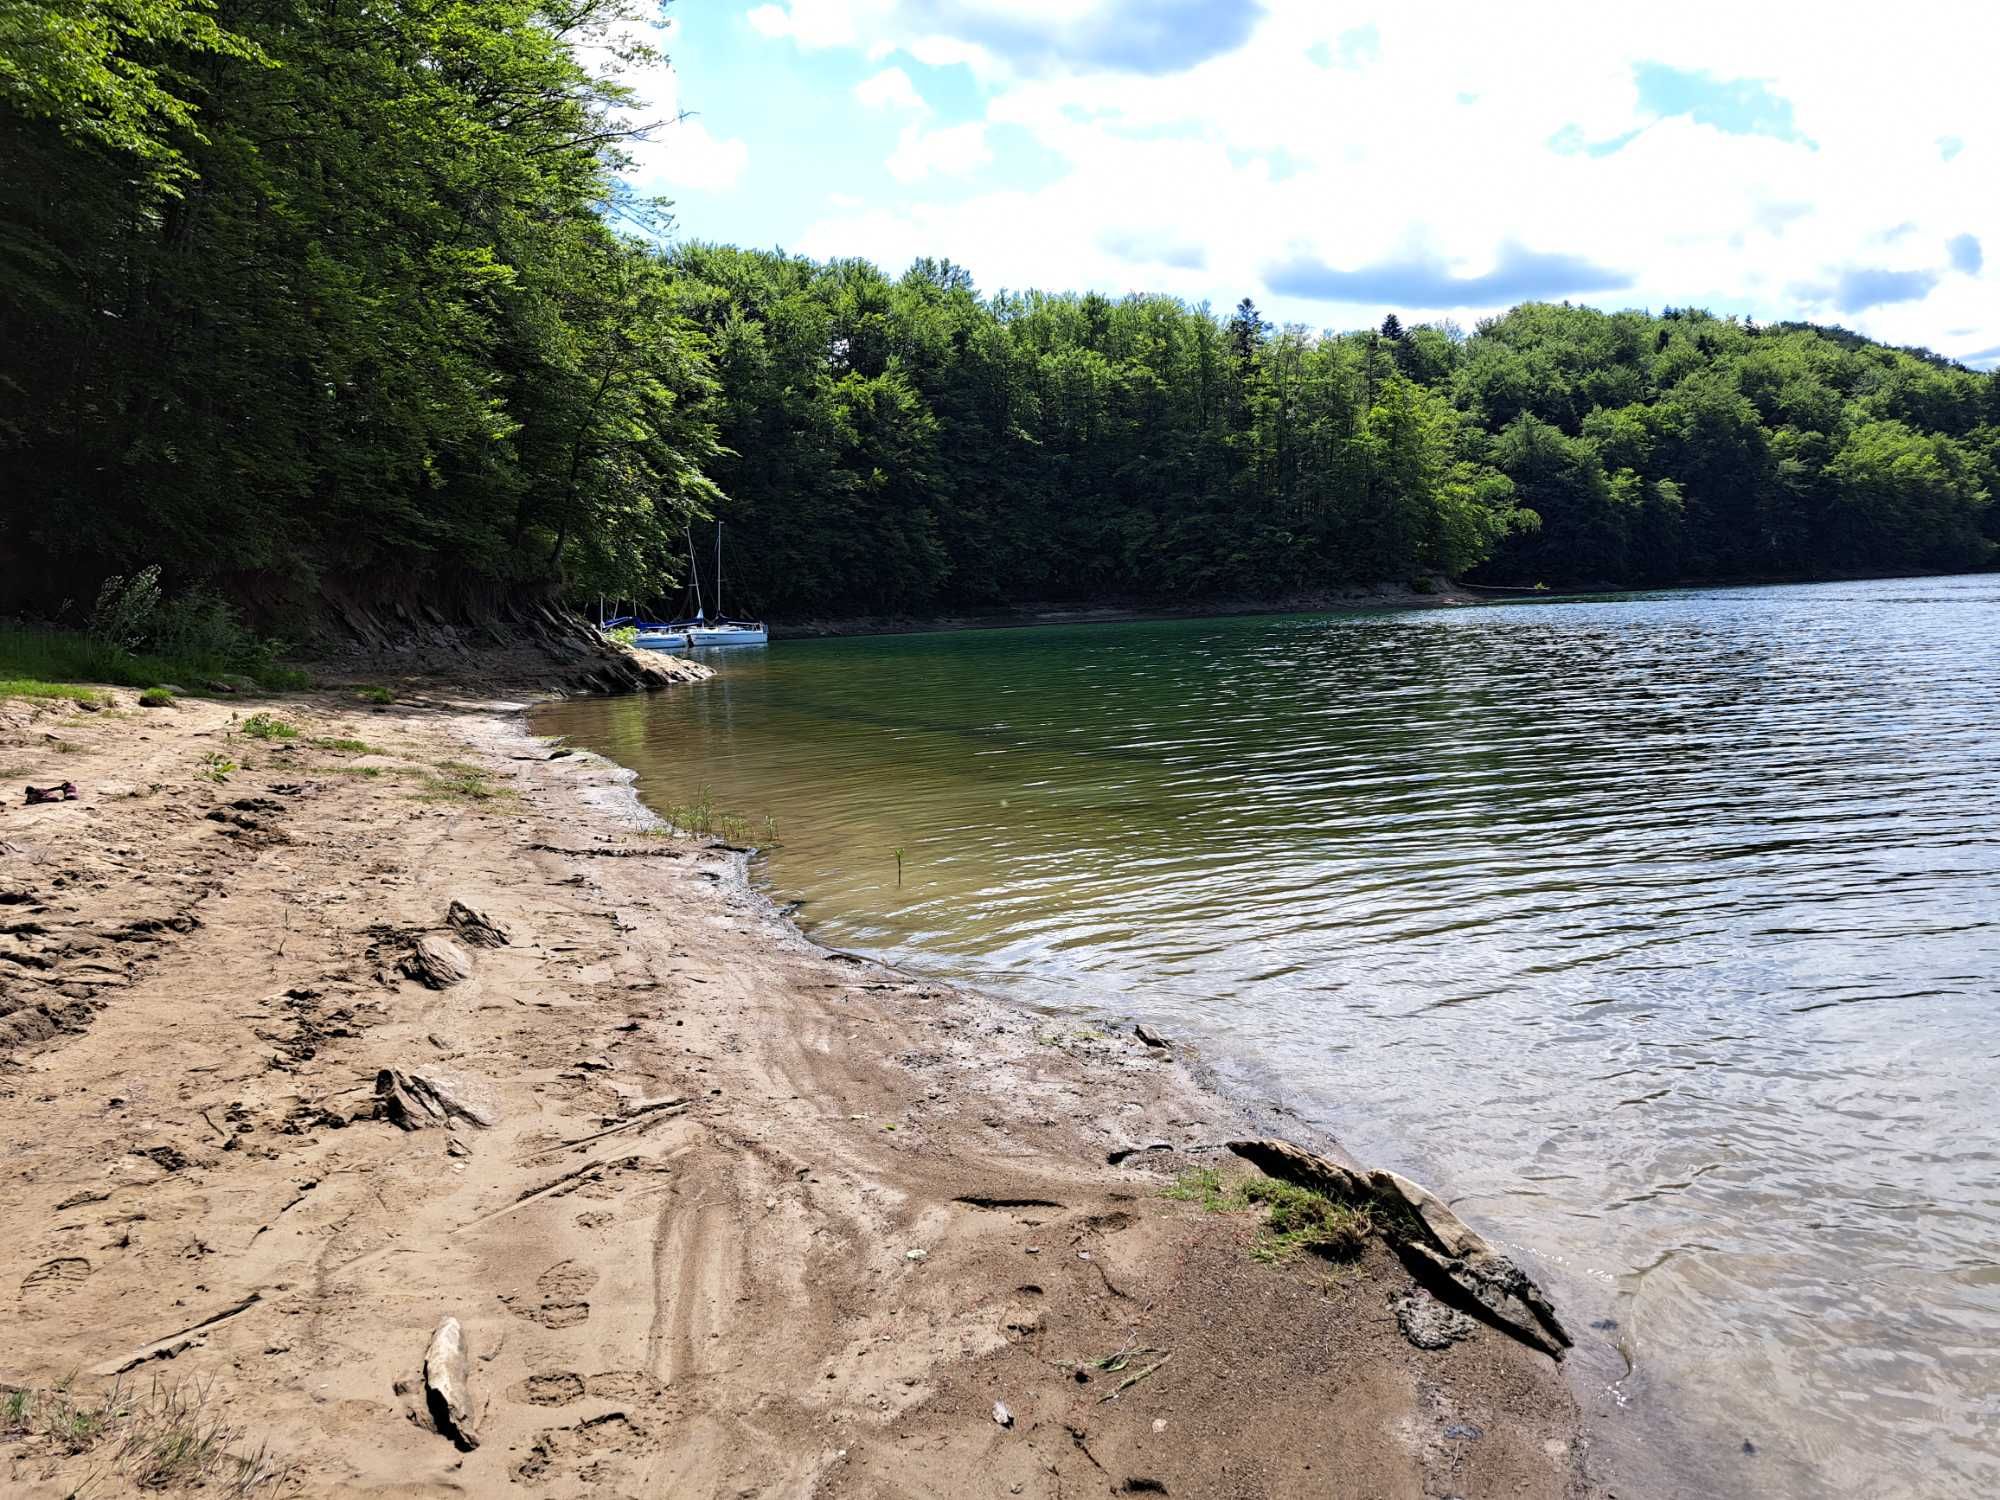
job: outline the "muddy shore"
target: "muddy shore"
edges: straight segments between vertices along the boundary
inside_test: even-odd
[[[132,1493],[159,1476],[160,1437],[211,1430],[200,1478],[220,1493],[584,1496],[1222,1495],[1593,1496],[1580,1418],[1558,1362],[1487,1324],[1458,1319],[1443,1348],[1417,1348],[1393,1308],[1429,1299],[1380,1236],[1347,1259],[1269,1253],[1262,1215],[1167,1196],[1191,1169],[1254,1177],[1225,1143],[1267,1131],[1198,1083],[1198,1060],[1133,1036],[1062,1027],[987,998],[828,953],[803,940],[744,879],[741,853],[653,828],[617,767],[531,739],[518,708],[440,690],[379,708],[333,689],[245,706],[199,701],[164,710],[0,705],[0,1137],[9,1149],[0,1189],[0,1392],[0,1488],[24,1496]],[[21,807],[20,784],[66,780],[79,800]],[[256,710],[298,731],[269,741],[242,732]],[[456,1319],[464,1355],[452,1364],[443,1320]]]

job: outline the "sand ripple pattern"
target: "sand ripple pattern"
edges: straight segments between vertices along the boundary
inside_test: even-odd
[[[2000,1341],[2000,1062],[2000,578],[1971,578],[1701,592],[1350,618],[1290,617],[800,643],[725,661],[717,683],[650,702],[565,706],[547,724],[638,768],[656,805],[686,800],[705,781],[718,805],[780,828],[764,874],[822,940],[1018,991],[1055,1012],[1135,1015],[1200,1040],[1226,1070],[1337,1132],[1360,1154],[1438,1183],[1476,1220],[1538,1257],[1594,1334],[1583,1357],[1613,1410],[1725,1493],[1972,1496],[2000,1492],[2000,1422],[1989,1351]]]

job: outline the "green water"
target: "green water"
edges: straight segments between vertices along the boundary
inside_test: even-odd
[[[706,796],[780,838],[757,872],[817,938],[1079,1014],[1138,1017],[1198,1042],[1234,1084],[1282,1102],[1368,1159],[1429,1181],[1548,1276],[1580,1338],[1580,1386],[1636,1474],[1653,1452],[1698,1493],[1981,1496],[2000,1490],[1993,1347],[2000,1330],[1994,1011],[2000,980],[2000,578],[1975,578],[1705,592],[1357,617],[1258,618],[801,642],[715,656],[716,681],[656,698],[560,705],[537,722],[632,767],[656,809]]]

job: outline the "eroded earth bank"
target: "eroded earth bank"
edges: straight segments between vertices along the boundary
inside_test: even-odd
[[[1197,1084],[1179,1050],[1065,1024],[812,947],[743,883],[740,854],[645,828],[616,768],[528,738],[517,711],[407,688],[396,705],[365,705],[349,689],[249,705],[186,701],[171,709],[0,706],[0,1141],[0,1491],[19,1496],[107,1495],[198,1480],[213,1492],[509,1496],[1592,1496],[1578,1414],[1557,1361],[1496,1326],[1522,1305],[1500,1287],[1484,1322],[1431,1297],[1411,1272],[1468,1250],[1392,1194],[1356,1256],[1287,1253],[1236,1183],[1263,1181],[1226,1143],[1265,1133]],[[21,785],[67,781],[77,800],[23,807]]]

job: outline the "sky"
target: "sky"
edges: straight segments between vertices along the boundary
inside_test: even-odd
[[[660,37],[671,63],[633,76],[650,115],[672,120],[636,149],[633,185],[674,200],[675,237],[871,259],[896,275],[921,255],[965,265],[980,288],[1165,293],[1226,311],[1247,294],[1276,322],[1337,329],[1450,316],[1463,325],[1529,298],[1837,323],[1894,343],[1924,345],[1983,369],[2000,366],[2000,126],[1989,75],[2000,52],[2000,0],[1901,0],[1893,6],[1783,0],[1402,1],[1274,0],[678,0]]]

